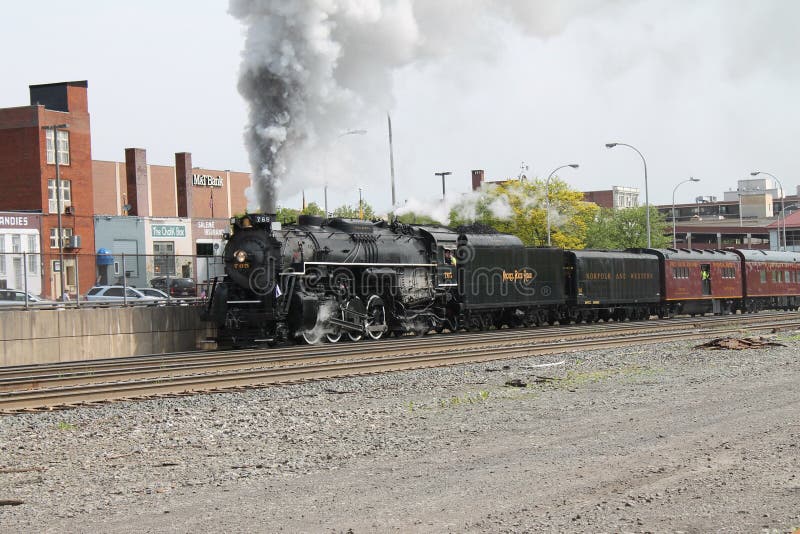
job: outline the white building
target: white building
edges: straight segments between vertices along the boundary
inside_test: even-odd
[[[6,288],[26,290],[30,293],[38,295],[42,293],[42,255],[39,247],[40,239],[41,218],[39,214],[20,212],[0,212],[0,288]]]

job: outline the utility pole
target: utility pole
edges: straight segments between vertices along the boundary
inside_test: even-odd
[[[433,173],[436,175],[441,177],[442,181],[442,195],[443,201],[446,193],[445,188],[445,177],[450,175],[453,173],[450,171],[445,171],[443,172],[439,172]]]
[[[392,127],[391,118],[389,113],[387,113],[388,125],[389,150],[390,160],[391,191],[392,209],[392,213],[396,207],[395,184],[395,175],[393,155],[393,148]]]
[[[358,187],[359,195],[359,219],[363,221],[363,211],[362,192],[362,188]]]

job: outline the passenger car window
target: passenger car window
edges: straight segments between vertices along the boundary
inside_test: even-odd
[[[105,293],[104,295],[107,296],[121,297],[123,296],[123,292],[122,288],[109,288]]]

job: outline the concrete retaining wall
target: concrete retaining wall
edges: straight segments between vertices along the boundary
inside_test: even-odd
[[[184,306],[164,307],[94,308],[77,309],[0,311],[0,366],[8,366],[119,357],[191,350],[196,349],[198,342],[208,336],[206,324],[200,320],[198,308]]]

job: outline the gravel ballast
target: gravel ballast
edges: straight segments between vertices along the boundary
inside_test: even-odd
[[[230,531],[383,532],[666,531],[791,532],[800,526],[800,337],[782,333],[776,339],[787,346],[733,351],[694,348],[700,341],[557,355],[198,396],[110,404],[98,407],[0,418],[0,502],[0,530],[10,532],[205,532]]]

